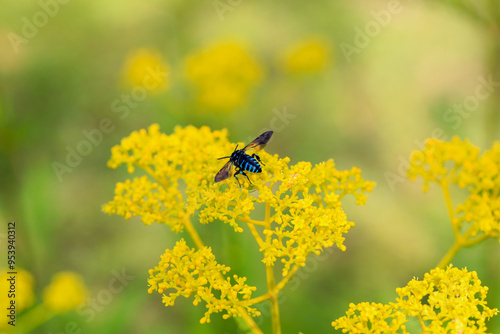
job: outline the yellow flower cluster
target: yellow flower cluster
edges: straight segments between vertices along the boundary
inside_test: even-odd
[[[489,287],[483,287],[475,271],[470,272],[465,269],[460,269],[449,266],[446,270],[437,268],[425,274],[422,282],[414,279],[405,287],[396,290],[399,296],[397,300],[400,309],[404,311],[409,317],[418,316],[425,322],[425,329],[431,333],[486,333],[485,321],[498,313],[498,309],[491,309],[487,307],[486,298]]]
[[[358,204],[364,204],[366,197],[365,192],[370,192],[375,184],[361,178],[359,169],[355,168],[349,171],[339,171],[334,168],[334,162],[330,160],[312,167],[309,162],[300,162],[294,166],[288,166],[289,158],[279,159],[277,155],[273,156],[263,153],[262,155],[266,165],[262,174],[258,176],[260,180],[254,186],[258,193],[258,197],[251,194],[247,188],[239,189],[234,186],[224,190],[223,197],[220,193],[220,188],[208,188],[204,190],[207,200],[206,208],[200,212],[200,222],[205,223],[217,219],[230,224],[238,231],[243,230],[237,224],[237,220],[247,223],[257,222],[250,215],[255,203],[266,203],[266,217],[260,221],[265,228],[263,232],[265,240],[258,239],[261,251],[264,255],[263,262],[272,266],[278,258],[284,265],[282,274],[286,277],[292,265],[304,266],[307,256],[312,252],[319,254],[326,248],[336,244],[339,249],[345,250],[343,235],[355,224],[347,221],[340,202],[343,196],[350,194],[355,196]]]
[[[472,237],[482,231],[486,235],[492,237],[498,237],[500,242],[500,143],[495,142],[492,149],[485,151],[483,155],[473,164],[466,165],[460,175],[459,184],[463,187],[468,187],[471,194],[464,203],[457,206],[458,219],[457,223],[460,227],[463,223],[473,224],[474,229],[471,233]]]
[[[480,150],[467,140],[462,141],[460,138],[455,136],[450,142],[443,141],[433,138],[428,139],[423,150],[413,152],[410,159],[410,167],[408,171],[408,176],[413,180],[418,176],[422,177],[424,181],[424,191],[428,190],[430,182],[442,183],[447,182],[459,183],[461,187],[465,187],[466,184],[459,182],[459,173],[463,167],[469,168],[476,164]]]
[[[53,276],[51,283],[44,289],[43,295],[44,305],[49,309],[57,313],[63,312],[77,308],[82,303],[86,300],[89,294],[82,277],[74,272],[59,272]]]
[[[196,294],[195,287],[206,284],[207,275],[214,277],[217,270],[221,277],[229,270],[215,263],[209,249],[205,249],[191,222],[191,218],[197,213],[199,222],[205,224],[218,220],[229,225],[237,232],[242,232],[246,226],[255,238],[263,255],[262,261],[270,268],[279,259],[283,265],[284,282],[303,265],[310,253],[320,254],[325,248],[334,245],[344,251],[344,235],[354,224],[347,220],[340,201],[345,195],[354,195],[357,204],[365,204],[366,193],[372,190],[374,183],[363,179],[360,170],[356,168],[346,171],[337,171],[332,160],[313,166],[306,161],[290,166],[290,159],[260,151],[259,155],[264,163],[262,174],[248,173],[253,185],[244,177],[240,178],[242,188],[233,177],[223,182],[214,183],[214,176],[223,165],[217,158],[229,155],[236,146],[227,140],[227,131],[212,131],[206,127],[177,127],[172,135],[160,134],[158,125],[151,125],[148,130],[135,131],[112,150],[112,157],[108,164],[112,169],[126,163],[131,174],[138,167],[147,172],[151,178],[144,176],[116,184],[114,199],[102,208],[108,214],[118,214],[125,217],[140,216],[145,224],[155,222],[167,224],[175,233],[187,229],[198,249],[198,253],[179,242],[173,251],[167,250],[160,265],[151,273],[150,285],[154,289],[178,288],[178,293],[164,299],[168,306],[177,295],[190,296]],[[244,288],[245,294],[251,290],[238,277],[236,286],[224,286],[225,291],[240,291]],[[233,309],[224,308],[220,304],[212,310],[213,301],[201,296],[194,301],[205,300],[210,312],[225,310],[233,314]],[[258,205],[262,205],[265,212],[262,217],[253,212]],[[208,262],[212,271],[205,270]],[[197,274],[196,282],[190,277]],[[203,321],[208,320],[209,312]]]
[[[149,271],[150,277],[148,281],[150,287],[148,292],[158,291],[158,293],[163,294],[163,303],[167,306],[173,306],[177,297],[182,296],[186,298],[194,296],[193,304],[198,305],[200,301],[204,301],[208,310],[200,321],[202,323],[210,322],[211,313],[228,312],[222,317],[227,318],[237,316],[242,308],[254,316],[259,316],[260,312],[248,306],[252,292],[257,289],[245,284],[246,278],[241,278],[236,275],[232,276],[236,283],[232,283],[230,278],[225,279],[223,275],[229,272],[231,268],[217,263],[210,247],[205,247],[197,251],[187,246],[185,241],[181,239],[172,250],[166,250],[158,266]],[[176,291],[166,294],[171,288]]]
[[[197,128],[190,126],[183,128],[177,127],[172,135],[168,136],[160,132],[159,125],[153,124],[146,130],[134,131],[129,137],[122,139],[121,144],[112,148],[112,156],[107,165],[111,168],[116,168],[122,164],[127,164],[129,173],[133,173],[137,167],[145,171],[151,176],[152,180],[145,176],[135,178],[116,185],[114,199],[103,207],[103,211],[109,214],[118,214],[128,219],[134,216],[140,216],[144,224],[148,225],[154,222],[167,224],[175,232],[181,232],[184,227],[185,220],[190,218],[200,207],[205,200],[199,191],[213,181],[214,176],[219,167],[215,160],[232,149],[227,141],[227,131],[212,131],[207,127]]]
[[[448,184],[455,184],[469,191],[469,195],[465,202],[460,204],[455,208],[450,208],[457,215],[451,214],[452,223],[458,231],[465,223],[470,224],[467,234],[469,238],[477,235],[481,232],[487,237],[500,237],[500,143],[495,142],[492,148],[480,155],[480,149],[466,140],[462,141],[458,137],[454,137],[449,143],[434,139],[427,140],[425,148],[421,151],[417,151],[412,154],[408,174],[411,179],[421,176],[424,181],[424,191],[428,189],[430,182],[437,182],[443,189],[448,198]]]
[[[482,286],[475,271],[468,272],[466,268],[461,270],[450,266],[446,269],[437,268],[426,273],[422,281],[414,279],[405,287],[396,289],[398,296],[395,303],[387,305],[363,303],[357,305],[351,304],[347,315],[333,322],[331,325],[345,333],[366,333],[370,328],[375,333],[407,333],[404,323],[408,321],[407,317],[417,317],[424,333],[486,333],[485,321],[497,314],[499,310],[487,307],[486,298],[488,288]]]
[[[285,71],[294,74],[306,74],[318,72],[326,67],[330,61],[330,49],[328,44],[320,38],[313,37],[298,42],[290,47],[284,54],[282,62]]]
[[[379,303],[371,303],[363,302],[358,304],[351,303],[345,316],[331,323],[337,329],[342,329],[343,333],[361,334],[362,333],[399,333],[404,334],[408,333],[404,324],[407,320],[404,314],[396,309],[394,302],[387,305]]]
[[[261,66],[256,62],[240,44],[232,42],[216,44],[189,57],[186,62],[186,75],[194,87],[197,93],[197,99],[200,105],[213,110],[230,111],[244,104],[251,89],[261,80],[263,73]]]
[[[150,49],[142,48],[135,51],[129,54],[124,64],[122,71],[124,80],[127,86],[134,87],[138,86],[147,88],[149,92],[154,93],[163,91],[168,88],[169,83],[164,75],[169,73],[169,67],[159,51]]]

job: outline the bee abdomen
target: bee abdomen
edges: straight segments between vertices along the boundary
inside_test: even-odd
[[[239,160],[239,166],[242,170],[247,171],[254,173],[258,173],[262,172],[262,169],[260,165],[256,159],[250,156],[246,155],[242,155],[240,159]]]

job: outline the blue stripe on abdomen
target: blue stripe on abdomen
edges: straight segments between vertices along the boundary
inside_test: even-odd
[[[256,166],[258,166],[258,164],[256,160],[252,157],[250,158],[251,166],[251,172],[255,173],[256,169]]]

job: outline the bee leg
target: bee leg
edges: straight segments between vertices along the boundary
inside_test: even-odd
[[[236,176],[236,173],[234,176],[237,181],[240,188],[241,188],[241,185],[239,180]]]
[[[248,174],[246,174],[243,172],[240,173],[243,174],[248,180],[251,185],[252,183],[247,175]]]
[[[241,188],[241,185],[238,178],[236,176],[240,174],[244,175],[248,180],[251,185],[252,183],[247,175],[248,174],[246,174],[240,169],[239,169],[235,172],[234,177],[237,179],[240,186]]]
[[[237,179],[237,175],[241,174],[246,176],[248,179],[248,177],[242,170],[238,168],[235,173],[234,176],[238,182],[239,187],[241,188],[241,184],[238,178]]]
[[[252,157],[255,158],[258,162],[264,166],[265,164],[261,161],[260,157],[256,154],[252,154]]]

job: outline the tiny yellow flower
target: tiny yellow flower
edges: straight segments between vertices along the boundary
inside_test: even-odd
[[[44,289],[43,296],[44,305],[54,312],[59,313],[74,309],[75,309],[86,300],[89,294],[82,277],[76,273],[64,271],[65,272],[60,272],[54,275],[50,284]]]
[[[200,323],[210,323],[210,314],[226,311],[224,318],[239,316],[240,308],[246,309],[250,315],[257,316],[261,313],[249,305],[251,293],[257,289],[245,284],[246,278],[241,278],[236,275],[232,276],[234,284],[229,277],[224,276],[230,271],[229,267],[217,263],[209,247],[205,247],[197,251],[187,246],[185,241],[181,239],[172,250],[166,250],[158,266],[150,270],[149,287],[148,292],[158,291],[158,293],[163,294],[163,303],[167,306],[173,306],[177,297],[182,296],[186,298],[194,297],[193,304],[197,305],[202,301],[206,303],[207,310]]]
[[[187,58],[185,72],[186,76],[193,86],[196,93],[198,103],[203,107],[213,110],[222,111],[231,111],[245,104],[252,89],[260,82],[263,75],[263,71],[261,66],[248,52],[244,47],[237,43],[231,42],[225,43],[218,43],[194,54]]]
[[[125,84],[131,88],[138,87],[142,87],[149,93],[157,93],[165,90],[168,88],[169,84],[168,78],[170,70],[168,65],[163,58],[160,52],[156,50],[143,48],[134,51],[129,54],[124,64],[122,71]]]
[[[302,40],[291,46],[289,48],[282,56],[282,63],[285,71],[292,74],[309,74],[318,72],[326,68],[329,63],[331,63],[331,56],[330,47],[326,41],[318,37],[312,37],[307,39]]]
[[[17,269],[17,274],[13,275],[7,274],[7,270],[0,273],[0,290],[3,295],[1,299],[0,306],[2,310],[7,310],[10,305],[10,300],[15,300],[15,304],[16,312],[19,312],[31,306],[34,301],[34,291],[33,293],[34,280],[33,276],[27,271],[22,269]],[[2,325],[7,322],[2,321]],[[14,288],[11,287],[14,283]]]

